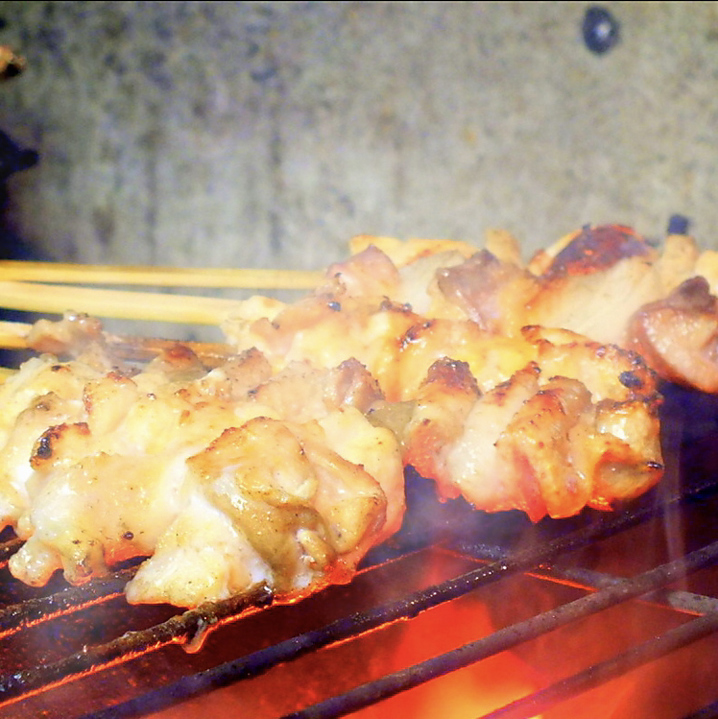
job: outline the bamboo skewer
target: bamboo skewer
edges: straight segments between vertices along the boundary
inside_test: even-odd
[[[39,285],[26,282],[0,281],[0,307],[33,312],[63,314],[68,311],[79,311],[100,317],[214,325],[219,324],[236,305],[236,301],[229,299],[103,289],[82,288],[71,286]]]
[[[232,268],[188,268],[98,265],[81,265],[66,263],[37,262],[13,260],[2,260],[0,264],[0,280],[43,282],[62,284],[78,283],[83,284],[130,285],[250,289],[312,289],[321,283],[324,276],[320,271]]]
[[[0,347],[7,349],[25,349],[27,346],[27,338],[32,326],[31,324],[18,322],[6,321],[0,321]]]
[[[170,350],[179,343],[193,351],[206,366],[211,367],[219,365],[235,352],[231,346],[223,343],[169,340],[150,337],[104,333],[104,338],[114,355],[123,360],[146,361],[150,360],[164,351]],[[17,350],[28,349],[28,337],[32,329],[32,325],[28,323],[5,321],[0,321],[0,348]],[[0,376],[5,369],[7,374],[14,370],[4,368],[0,368]]]
[[[189,269],[166,267],[133,267],[1,260],[0,265],[0,308],[47,314],[64,314],[71,311],[81,312],[98,317],[196,324],[218,325],[237,307],[237,301],[228,299],[122,290],[78,287],[73,283],[90,284],[150,285],[168,287],[188,287],[258,289],[311,289],[320,285],[325,274],[312,271],[210,268]],[[148,360],[175,345],[177,341],[146,337],[105,334],[105,339],[119,359]],[[32,325],[25,323],[0,321],[0,347],[15,350],[29,349],[28,338]],[[231,347],[222,343],[183,342],[209,367],[218,365],[234,352]],[[0,383],[5,379],[0,368]]]

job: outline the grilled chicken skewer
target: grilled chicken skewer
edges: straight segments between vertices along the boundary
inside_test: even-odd
[[[493,233],[485,249],[471,255],[461,243],[455,243],[451,262],[438,269],[429,288],[432,299],[428,314],[440,318],[469,318],[482,329],[502,337],[516,337],[529,325],[568,329],[605,344],[614,344],[643,353],[652,368],[665,379],[711,393],[718,391],[718,360],[714,348],[718,340],[718,251],[699,251],[694,239],[686,235],[669,235],[660,251],[629,228],[611,225],[582,228],[535,255],[527,265],[522,264],[516,242],[504,233]],[[397,264],[405,286],[424,259],[417,260],[411,249],[384,237],[373,240]],[[355,250],[366,248],[372,239],[365,236],[354,241]],[[430,252],[426,245],[418,245],[422,252]]]
[[[518,244],[507,232],[489,231],[485,250],[480,251],[464,242],[420,240],[402,242],[393,238],[360,236],[350,243],[355,254],[375,244],[392,260],[396,274],[387,296],[423,316],[454,319],[469,318],[496,336],[517,336],[526,324],[570,329],[602,343],[617,343],[627,348],[637,348],[654,358],[658,371],[673,364],[666,353],[675,352],[686,357],[680,373],[672,369],[666,378],[713,393],[717,381],[702,379],[708,370],[714,375],[709,345],[716,332],[708,334],[707,321],[716,321],[705,304],[691,308],[689,321],[685,300],[680,318],[686,322],[679,340],[668,324],[650,328],[652,320],[660,324],[659,314],[640,312],[646,305],[666,300],[686,280],[703,276],[710,293],[718,292],[718,251],[699,251],[693,238],[686,235],[669,235],[661,252],[628,228],[618,226],[586,227],[536,254],[526,267],[521,260]],[[80,301],[102,316],[146,316],[155,298],[163,304],[162,318],[185,322],[219,321],[228,311],[244,319],[276,316],[283,304],[265,298],[252,300],[237,314],[234,302],[215,299],[211,311],[197,318],[197,298],[132,293],[101,290],[90,290]],[[55,312],[79,301],[74,289],[55,297],[56,288],[7,282],[6,306]],[[116,338],[112,342],[125,352],[152,356],[159,341]],[[25,346],[25,327],[3,322],[0,345],[16,348]],[[136,281],[149,274],[157,284],[176,284],[176,273],[156,268],[140,268]],[[20,278],[44,277],[49,268],[18,262],[10,268]],[[281,286],[307,287],[307,273],[285,271]],[[239,278],[244,286],[261,285],[268,279],[248,270]],[[101,268],[103,281],[122,282],[123,268]],[[208,284],[208,270],[201,270],[196,284]],[[688,354],[678,343],[682,342],[693,348]],[[209,351],[223,357],[224,347]],[[54,278],[62,267],[50,266]],[[194,351],[206,353],[198,342]],[[236,322],[228,325],[236,334]],[[167,301],[173,317],[167,315]],[[633,320],[640,311],[639,323]]]
[[[0,515],[26,542],[8,563],[13,574],[29,584],[42,584],[60,567],[69,581],[78,584],[106,571],[108,566],[129,557],[150,555],[126,590],[132,602],[167,602],[186,607],[246,592],[265,582],[278,597],[293,599],[335,581],[347,581],[367,550],[397,530],[403,513],[403,478],[398,446],[390,431],[373,425],[364,417],[365,404],[379,396],[374,379],[355,361],[325,372],[298,364],[275,376],[259,352],[250,350],[207,373],[190,351],[160,357],[138,374],[119,372],[96,347],[83,358],[60,364],[48,356],[31,360],[1,388],[3,461],[0,479]]]
[[[331,366],[345,356],[355,357],[369,369],[394,407],[375,408],[375,418],[393,428],[401,440],[404,463],[413,465],[423,476],[436,480],[443,497],[463,496],[480,510],[495,511],[517,508],[526,511],[531,518],[571,516],[587,505],[606,509],[618,500],[634,498],[655,484],[662,474],[656,378],[638,355],[612,344],[596,342],[573,331],[524,325],[526,318],[548,315],[547,287],[520,267],[485,251],[469,256],[464,244],[444,243],[435,248],[425,246],[402,267],[371,243],[345,263],[329,267],[327,283],[292,306],[257,297],[241,304],[223,328],[237,348],[259,347],[277,370],[291,359],[307,358],[315,366]],[[622,236],[616,252],[642,258],[643,245],[631,235]],[[398,258],[412,249],[389,242],[389,250]],[[526,311],[527,298],[543,295],[535,310]],[[556,316],[559,305],[551,302],[551,315]]]

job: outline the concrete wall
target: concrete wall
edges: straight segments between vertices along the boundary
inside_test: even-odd
[[[580,24],[588,3],[528,2],[341,2],[0,2],[0,44],[10,44],[27,57],[26,73],[0,86],[0,128],[41,154],[40,166],[12,178],[9,217],[21,235],[51,257],[81,261],[191,265],[318,267],[345,255],[345,240],[358,233],[461,238],[480,242],[487,226],[512,230],[530,251],[587,222],[621,222],[650,235],[661,235],[672,212],[686,213],[705,246],[718,246],[718,2],[605,2],[621,22],[622,42],[606,55],[591,54],[581,41]]]

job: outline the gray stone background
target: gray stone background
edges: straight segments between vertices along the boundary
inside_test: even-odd
[[[601,57],[586,50],[579,33],[586,2],[0,2],[0,44],[9,44],[27,58],[27,71],[0,86],[0,129],[41,155],[40,164],[11,178],[7,221],[40,253],[56,259],[92,262],[316,268],[346,255],[346,239],[358,233],[457,238],[480,242],[488,227],[506,227],[523,241],[526,255],[587,222],[621,222],[651,236],[662,236],[671,213],[686,214],[703,246],[718,247],[718,2],[606,2],[621,23],[621,44]]]

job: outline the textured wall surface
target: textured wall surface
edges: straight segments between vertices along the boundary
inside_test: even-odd
[[[588,3],[201,2],[0,2],[0,44],[10,44],[28,59],[26,73],[0,86],[0,127],[19,142],[40,152],[40,165],[12,178],[10,218],[21,235],[52,257],[97,262],[254,266],[319,267],[344,255],[346,239],[357,233],[450,237],[481,241],[487,227],[502,226],[516,233],[530,251],[587,222],[622,222],[650,235],[661,235],[672,212],[690,216],[696,236],[706,245],[718,245],[718,3],[606,2],[621,23],[621,43],[604,55],[591,54],[581,41],[580,24]]]

